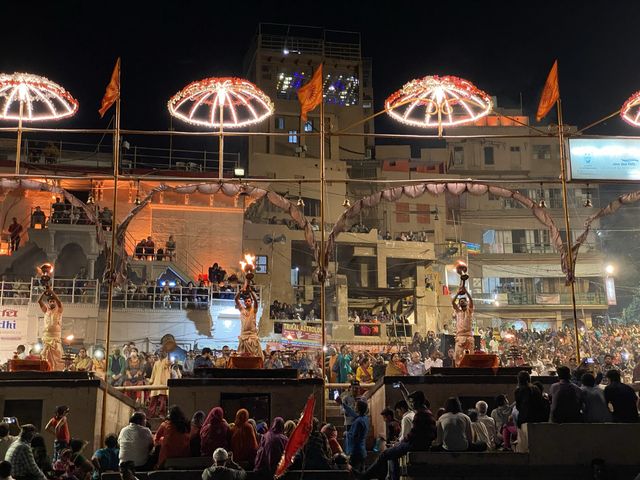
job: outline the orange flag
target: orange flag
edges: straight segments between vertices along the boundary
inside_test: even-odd
[[[553,107],[560,97],[558,77],[558,63],[556,59],[547,78],[541,97],[536,116],[538,122],[544,118]]]
[[[307,121],[307,113],[320,105],[323,100],[323,77],[322,72],[323,66],[321,63],[316,70],[308,83],[298,89],[297,93],[301,108],[301,117],[303,121]]]
[[[121,61],[119,56],[113,70],[110,81],[106,88],[105,94],[102,100],[101,105],[99,111],[101,119],[109,109],[120,96],[120,65]]]

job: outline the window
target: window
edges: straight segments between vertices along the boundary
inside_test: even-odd
[[[492,147],[484,147],[484,164],[487,165],[493,165],[495,164],[494,157],[494,148]]]
[[[284,130],[285,128],[285,118],[283,117],[276,117],[275,120],[275,128],[279,130]]]
[[[519,154],[520,150],[520,147],[518,146],[512,146],[511,148],[510,146],[510,151],[513,152],[518,152]]]
[[[460,166],[464,164],[464,147],[460,146],[456,146],[453,150],[453,164],[456,166]]]
[[[551,159],[551,145],[533,145],[532,150],[532,155],[534,160],[546,160]]]
[[[304,208],[304,212],[305,216],[310,217],[320,217],[320,203],[319,199],[315,199],[311,198],[303,197],[304,203],[305,203]]]
[[[257,255],[256,257],[255,264],[256,268],[255,269],[255,273],[258,274],[267,274],[268,272],[268,257],[265,255]]]
[[[294,144],[298,143],[298,139],[297,130],[289,130],[288,133],[289,133],[288,138],[288,143]]]
[[[396,223],[410,223],[409,204],[407,203],[395,202],[396,210]]]
[[[417,209],[417,223],[422,224],[426,224],[430,223],[430,205],[424,204],[418,204],[416,205]]]
[[[303,131],[306,132],[313,132],[314,129],[313,120],[309,120],[305,122],[304,125]]]

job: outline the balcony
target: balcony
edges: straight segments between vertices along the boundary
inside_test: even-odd
[[[473,296],[477,307],[482,308],[499,308],[505,306],[539,306],[543,307],[548,306],[572,306],[571,293],[504,293],[492,294],[484,293]],[[596,307],[607,308],[607,299],[605,294],[600,292],[589,292],[585,293],[576,293],[576,305],[585,307],[592,306]]]
[[[515,255],[524,254],[529,255],[534,254],[557,254],[556,250],[553,245],[545,243],[496,243],[492,244],[482,244],[481,254],[494,255]],[[581,248],[581,253],[595,252],[596,248],[594,244],[585,242]]]

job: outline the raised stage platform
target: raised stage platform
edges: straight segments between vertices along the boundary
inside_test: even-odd
[[[0,410],[4,417],[17,417],[22,424],[33,423],[45,438],[48,445],[53,443],[54,437],[49,433],[42,430],[54,413],[56,406],[65,405],[70,407],[69,422],[72,437],[88,441],[87,451],[93,451],[101,446],[100,439],[100,431],[103,402],[103,390],[107,388],[107,433],[117,432],[128,424],[128,420],[135,408],[132,400],[110,387],[101,379],[85,372],[53,372],[22,371],[18,372],[0,372]]]
[[[225,416],[228,421],[233,421],[236,411],[240,408],[247,408],[255,419],[269,421],[278,416],[288,419],[298,419],[309,395],[315,395],[316,399],[315,415],[321,418],[324,407],[324,393],[322,379],[296,379],[295,369],[266,370],[261,369],[205,369],[198,373],[198,377],[169,380],[169,404],[179,404],[189,418],[197,410],[208,412],[213,406],[221,406],[225,412]]]
[[[387,406],[392,406],[402,398],[400,391],[393,386],[399,382],[403,382],[409,391],[422,390],[430,402],[432,411],[436,412],[438,408],[443,407],[447,399],[452,396],[456,396],[460,398],[464,410],[475,407],[475,403],[480,400],[487,402],[490,410],[494,407],[496,395],[505,394],[509,401],[513,401],[514,392],[517,385],[517,373],[528,368],[516,367],[505,368],[433,368],[429,374],[424,376],[385,376],[373,388],[368,391],[366,396],[370,399],[370,408],[372,412],[379,412]],[[372,415],[371,420],[374,434],[384,434],[385,428],[381,415]],[[537,376],[533,380],[542,382],[546,389],[557,381],[557,377]]]

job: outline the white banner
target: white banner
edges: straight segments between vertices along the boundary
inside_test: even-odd
[[[0,359],[3,361],[12,357],[13,353],[18,345],[28,343],[27,339],[29,319],[27,306],[18,306],[6,305],[0,308]]]

